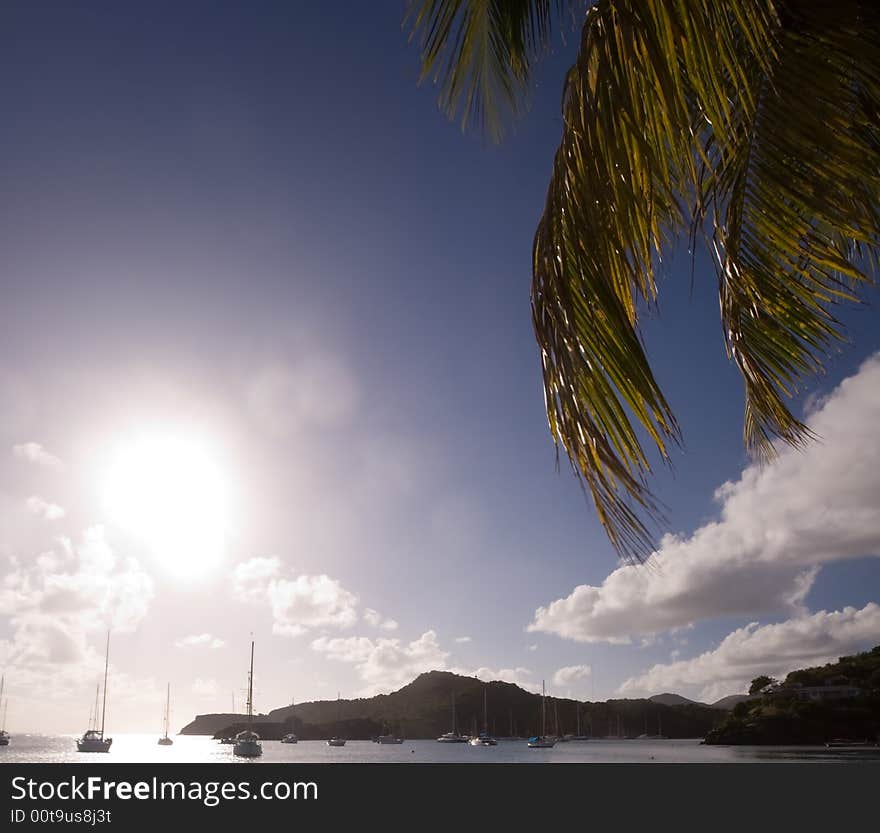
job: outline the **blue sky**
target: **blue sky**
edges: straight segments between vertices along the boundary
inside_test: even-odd
[[[417,86],[418,53],[401,28],[402,3],[353,4],[332,14],[312,4],[262,3],[5,3],[0,13],[3,306],[0,310],[0,664],[6,668],[12,728],[77,731],[86,718],[108,622],[114,627],[112,709],[120,728],[158,729],[165,681],[170,679],[179,724],[196,712],[223,710],[244,685],[250,632],[257,639],[257,707],[395,688],[432,666],[538,685],[546,677],[554,693],[600,699],[668,687],[696,697],[730,693],[758,666],[740,643],[765,646],[771,672],[880,642],[878,534],[871,516],[859,541],[829,540],[823,554],[800,552],[797,534],[785,552],[788,573],[744,569],[740,605],[659,603],[660,626],[634,602],[604,591],[601,603],[621,605],[621,620],[599,622],[574,588],[600,588],[619,564],[564,461],[558,473],[546,422],[529,310],[531,244],[559,134],[560,85],[574,46],[558,44],[536,77],[531,110],[499,147],[464,134],[438,112],[434,89]],[[684,430],[685,446],[652,481],[674,531],[686,538],[721,515],[714,491],[750,466],[741,444],[742,383],[724,355],[712,265],[699,253],[692,287],[690,255],[682,248],[670,257],[661,288],[661,317],[644,322],[650,357]],[[808,393],[827,397],[849,376],[862,386],[831,397],[855,422],[839,433],[829,411],[827,453],[860,436],[866,460],[878,450],[870,358],[880,347],[876,313],[870,306],[843,312],[851,339]],[[868,470],[845,506],[870,507],[874,479]],[[766,503],[765,529],[788,529],[785,504]],[[687,587],[704,557],[694,545],[682,580]],[[796,598],[780,601],[800,573],[813,569]],[[814,455],[802,463],[809,482],[828,461]],[[794,649],[787,655],[759,641],[774,633]],[[751,624],[796,623],[781,631],[738,630]],[[805,515],[835,493],[812,495]]]

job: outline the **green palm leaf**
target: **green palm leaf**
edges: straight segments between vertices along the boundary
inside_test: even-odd
[[[727,346],[746,383],[745,441],[752,452],[772,455],[776,439],[798,445],[810,434],[785,405],[803,379],[820,372],[830,346],[843,335],[832,309],[837,302],[856,299],[880,253],[880,10],[865,0],[601,0],[586,12],[577,61],[568,74],[563,97],[563,133],[534,242],[532,304],[534,327],[540,349],[550,431],[592,498],[612,542],[622,557],[643,559],[654,546],[647,524],[659,514],[646,482],[651,468],[643,440],[650,441],[664,461],[680,435],[674,416],[653,375],[639,333],[639,315],[657,301],[655,270],[666,246],[682,233],[705,231],[717,261],[722,318]],[[508,15],[499,14],[497,2],[424,2],[415,24],[429,34],[423,41],[423,73],[445,66],[436,76],[447,113],[500,115],[499,92],[513,113],[533,62],[546,45],[554,17],[548,3],[510,3]]]

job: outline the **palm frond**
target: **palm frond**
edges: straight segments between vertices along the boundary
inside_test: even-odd
[[[666,460],[669,443],[679,440],[678,424],[654,377],[639,338],[639,309],[656,301],[655,265],[668,239],[688,225],[689,203],[700,192],[699,162],[708,125],[724,150],[737,145],[737,123],[730,99],[729,79],[745,78],[754,64],[768,62],[776,20],[771,2],[755,2],[756,14],[746,19],[722,12],[714,2],[663,3],[647,0],[598,2],[587,14],[577,62],[569,74],[563,101],[564,130],[534,246],[532,303],[534,327],[541,350],[546,401],[551,432],[592,497],[613,545],[624,558],[641,559],[652,550],[652,538],[641,515],[658,520],[657,506],[645,484],[651,467],[638,433],[643,430]]]
[[[880,100],[880,10],[874,2],[811,2],[782,3],[777,61],[769,73],[754,71],[747,82],[754,92],[756,107],[740,106],[742,142],[716,160],[715,196],[719,205],[714,234],[719,254],[721,307],[728,350],[743,374],[746,394],[744,433],[747,446],[761,457],[773,456],[775,438],[797,445],[811,437],[808,428],[792,415],[785,401],[797,392],[800,381],[821,372],[830,347],[844,335],[832,309],[837,302],[857,300],[856,287],[870,279],[865,267],[876,261],[880,236],[880,124],[877,117]]]
[[[411,0],[404,21],[410,27],[410,37],[419,39],[422,56],[421,82],[430,77],[440,88],[439,106],[452,119],[461,111],[462,128],[475,125],[495,140],[500,140],[507,117],[518,115],[524,105],[532,66],[548,46],[555,14],[562,12],[564,7],[580,5],[572,0]]]

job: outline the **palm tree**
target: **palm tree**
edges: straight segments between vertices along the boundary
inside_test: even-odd
[[[549,428],[596,507],[611,542],[623,558],[642,560],[654,549],[649,524],[663,521],[646,481],[652,469],[640,432],[666,462],[681,432],[651,369],[640,338],[639,315],[657,303],[657,265],[673,241],[688,234],[691,250],[698,235],[707,243],[716,265],[724,342],[745,383],[744,440],[756,458],[771,458],[778,440],[797,447],[812,438],[808,427],[794,416],[787,403],[802,383],[821,371],[830,349],[845,335],[833,307],[856,301],[877,271],[880,239],[880,4],[873,0],[600,0],[592,4],[563,0],[411,0],[405,21],[421,50],[422,76],[439,85],[441,108],[499,139],[505,119],[524,110],[532,69],[568,16],[582,24],[577,58],[566,77],[562,102],[563,130],[533,248],[532,317],[541,357]]]

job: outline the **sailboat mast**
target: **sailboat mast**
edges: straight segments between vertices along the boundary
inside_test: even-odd
[[[452,697],[452,731],[453,735],[456,734],[456,723],[455,700],[455,695],[453,690]]]
[[[100,731],[102,740],[104,735],[105,723],[107,683],[109,660],[109,643],[110,633],[108,630],[105,653],[105,669],[103,695],[101,727]]]
[[[487,707],[487,693],[484,687],[484,731],[488,734],[488,728]]]
[[[546,734],[546,702],[545,683],[542,679],[542,725],[541,734],[543,738]]]
[[[170,705],[170,681],[167,685],[166,704],[164,719],[164,736],[167,737],[168,735],[169,713]]]
[[[247,713],[249,722],[252,722],[253,705],[252,700],[253,694],[252,690],[253,684],[253,668],[254,646],[254,641],[252,641],[251,649],[250,666],[248,678],[248,690]]]

